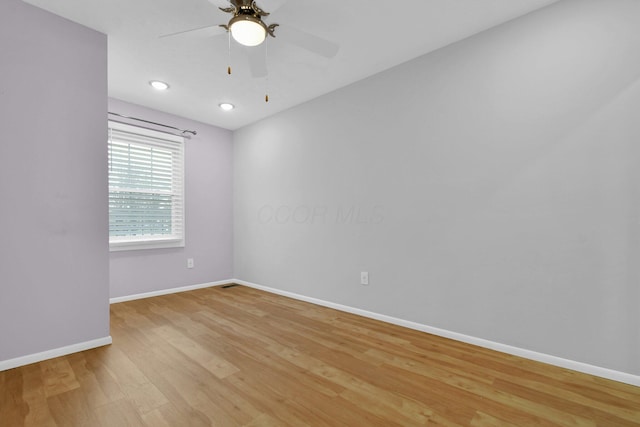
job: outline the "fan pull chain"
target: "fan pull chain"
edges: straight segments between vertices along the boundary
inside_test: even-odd
[[[224,27],[227,29],[228,35],[228,66],[227,71],[228,75],[232,75],[231,62],[231,28],[230,28],[226,26]],[[230,6],[232,5],[231,0],[227,0]]]
[[[227,71],[228,75],[231,75],[232,74],[231,65],[231,32],[229,28],[228,31],[228,67]]]
[[[265,84],[266,88],[265,93],[265,102],[268,103],[269,101],[269,94],[268,96],[269,88],[269,82],[268,61],[268,36],[265,40],[265,59],[266,75]]]

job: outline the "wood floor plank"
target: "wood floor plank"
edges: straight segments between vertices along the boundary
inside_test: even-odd
[[[70,365],[68,358],[56,358],[41,362],[40,366],[42,371],[42,375],[44,386],[45,395],[47,398],[79,388],[80,386]]]
[[[518,426],[625,427],[640,426],[640,388],[513,356],[241,286],[229,288],[210,288],[111,305],[112,345],[5,371],[0,373],[0,427],[117,426],[178,426],[386,426]]]
[[[25,395],[29,393],[34,394],[24,388],[24,380],[25,370],[28,370],[28,366],[22,369],[16,369],[0,372],[0,419],[5,421],[8,425],[14,424],[17,425],[23,425],[30,409]],[[40,392],[44,397],[44,387],[40,387]]]
[[[52,418],[56,425],[61,426],[100,426],[99,415],[88,405],[83,392],[80,388],[76,388],[63,393],[59,393],[53,396],[47,398],[47,402]]]
[[[239,371],[233,364],[202,347],[202,345],[187,337],[181,334],[174,328],[170,326],[162,326],[164,327],[154,328],[153,332],[167,340],[170,344],[190,358],[201,365],[219,378],[223,378]]]
[[[162,407],[153,410],[141,415],[144,425],[150,427],[172,427],[172,425],[179,425],[171,420],[165,417],[163,410],[168,407],[169,409],[166,411],[172,414],[177,414],[178,410],[177,412],[170,403]]]
[[[99,425],[103,427],[131,427],[144,426],[144,421],[132,402],[126,399],[122,399],[97,407],[95,411],[96,417],[100,423]]]
[[[517,427],[519,425],[508,422],[504,420],[484,413],[479,411],[474,417],[471,421],[470,425],[473,427]]]

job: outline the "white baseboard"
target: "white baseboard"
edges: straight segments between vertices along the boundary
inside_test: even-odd
[[[233,278],[230,282],[303,301],[358,315],[420,331],[489,349],[564,368],[640,387],[640,376],[562,358],[487,340],[458,333],[372,312],[310,297],[305,296]]]
[[[161,290],[119,297],[110,298],[110,304],[112,304],[146,298],[182,292],[190,291],[205,288],[224,285],[232,283],[234,281],[230,279],[221,281],[192,285]]]
[[[106,337],[79,343],[42,352],[19,357],[2,361],[0,361],[0,371],[7,370],[26,365],[62,356],[111,344],[113,339],[110,335]]]

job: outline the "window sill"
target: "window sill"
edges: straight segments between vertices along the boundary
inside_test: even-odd
[[[128,242],[109,242],[109,251],[112,252],[157,249],[176,248],[180,248],[185,246],[184,240],[149,240],[151,241]]]

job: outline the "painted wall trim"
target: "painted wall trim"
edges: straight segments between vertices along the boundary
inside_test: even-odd
[[[112,339],[111,335],[106,337],[83,342],[67,346],[45,351],[15,358],[2,361],[0,361],[0,371],[3,371],[30,364],[83,351],[112,344]]]
[[[301,295],[237,279],[233,279],[232,282],[253,288],[280,295],[330,308],[397,325],[443,337],[489,349],[564,368],[640,387],[640,376],[562,358],[487,340],[413,322],[348,306]]]
[[[235,282],[231,279],[221,281],[199,284],[166,289],[144,293],[130,295],[126,296],[110,298],[110,304],[113,304],[122,302],[135,300],[170,294],[183,292],[205,288],[225,285]]]

